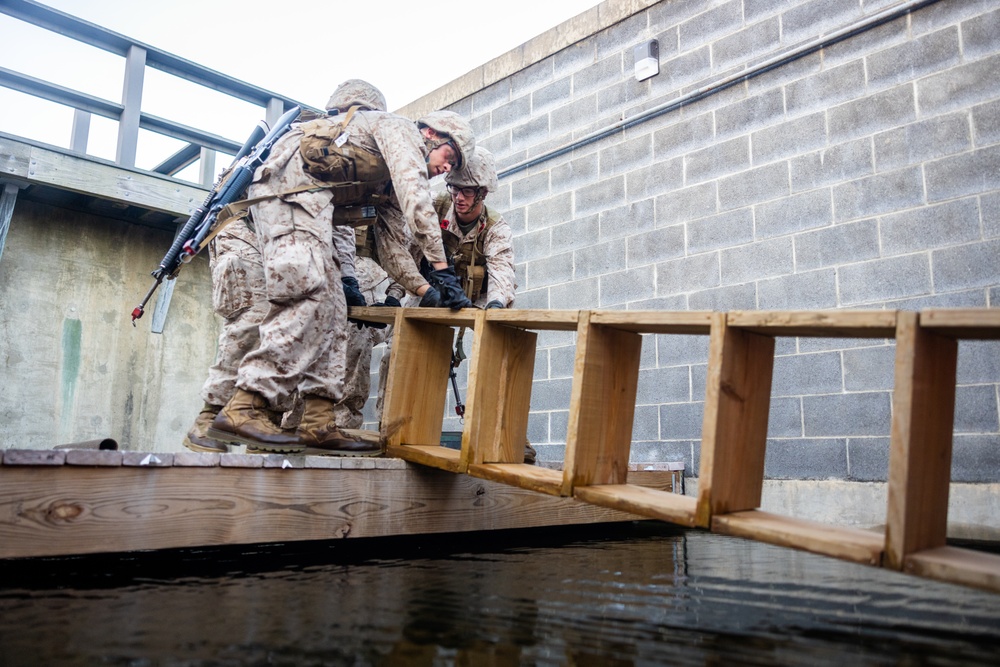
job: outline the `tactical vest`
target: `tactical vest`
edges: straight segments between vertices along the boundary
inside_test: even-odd
[[[316,179],[327,184],[333,196],[334,211],[334,224],[366,225],[374,220],[374,210],[365,210],[388,200],[390,196],[391,180],[389,169],[382,157],[349,143],[345,132],[354,114],[360,107],[351,107],[339,124],[331,123],[328,115],[303,123],[299,128],[303,133],[300,143],[300,151],[306,171]]]
[[[499,221],[499,217],[486,207],[486,218],[484,222],[478,222],[472,232],[463,241],[457,235],[442,228],[442,239],[448,261],[453,264],[467,297],[474,301],[488,290],[488,273],[486,267],[485,240],[489,230]],[[450,196],[443,196],[436,199],[435,207],[439,220],[444,219],[452,205]]]

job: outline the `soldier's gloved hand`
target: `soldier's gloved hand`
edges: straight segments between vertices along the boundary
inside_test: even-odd
[[[432,286],[429,286],[418,305],[421,307],[439,307],[441,304],[441,295],[439,291]]]
[[[429,280],[432,286],[440,292],[440,306],[453,309],[470,308],[474,306],[462,289],[457,276],[453,268],[449,266],[444,269],[433,270]]]
[[[342,283],[346,302],[349,307],[354,306],[365,307],[367,304],[364,297],[360,289],[360,286],[355,277],[342,276]],[[363,321],[356,320],[349,318],[349,321],[355,323],[360,330],[365,324]]]
[[[384,301],[384,305],[388,307],[401,307],[401,302],[396,298],[390,295],[387,295]]]
[[[492,300],[486,305],[486,309],[502,309],[505,307],[498,300]]]

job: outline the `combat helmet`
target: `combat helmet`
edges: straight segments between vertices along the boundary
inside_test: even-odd
[[[446,183],[460,187],[467,187],[484,188],[489,192],[495,192],[498,188],[498,179],[495,164],[495,159],[492,153],[483,147],[479,146],[475,150],[470,158],[462,168],[449,172],[446,177]]]
[[[451,140],[457,152],[457,160],[456,169],[461,169],[465,163],[465,156],[472,155],[475,149],[475,137],[471,126],[467,120],[455,112],[444,110],[437,110],[429,113],[417,120],[418,128],[428,127],[446,138],[433,143],[427,143],[430,151]]]
[[[380,90],[373,85],[361,79],[349,79],[339,84],[326,105],[327,112],[335,110],[342,112],[346,111],[353,106],[359,106],[365,109],[387,112],[386,99]]]

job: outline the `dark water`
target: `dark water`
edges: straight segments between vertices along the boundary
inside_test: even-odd
[[[1000,665],[1000,596],[761,544],[649,522],[613,526],[400,540],[355,541],[260,548],[0,563],[0,665],[730,665]]]

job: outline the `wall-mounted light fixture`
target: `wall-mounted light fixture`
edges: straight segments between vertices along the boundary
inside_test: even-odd
[[[634,60],[635,64],[634,71],[635,77],[637,81],[642,81],[652,77],[659,73],[659,56],[658,41],[654,39],[638,45],[634,48]]]

